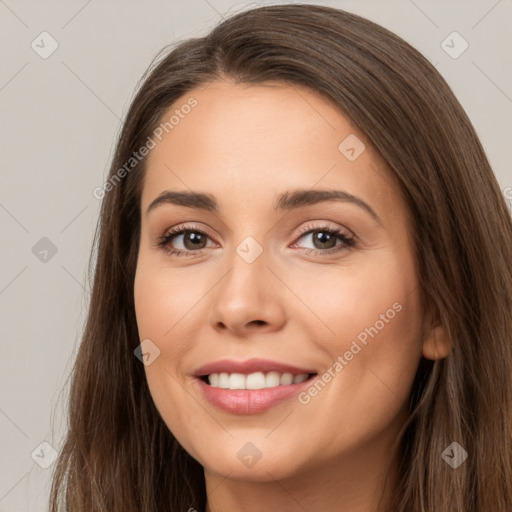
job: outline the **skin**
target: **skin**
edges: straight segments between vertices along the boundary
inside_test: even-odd
[[[188,93],[173,104],[165,118],[192,96],[199,102],[149,153],[141,200],[141,236],[134,292],[140,340],[150,339],[162,352],[145,370],[152,397],[164,421],[183,447],[204,466],[209,511],[241,510],[250,512],[312,510],[358,512],[385,511],[397,481],[392,446],[406,418],[406,403],[421,356],[444,358],[450,349],[443,327],[427,323],[421,302],[410,234],[410,219],[399,190],[384,162],[363,134],[328,100],[304,88],[275,83],[248,85],[222,79]],[[218,409],[203,398],[191,374],[201,365],[226,358],[243,361],[254,357],[280,361],[303,368],[315,368],[321,377],[362,331],[371,326],[397,302],[402,308],[308,404],[301,404],[295,397],[256,415],[236,415]],[[351,202],[334,201],[318,203],[287,212],[275,212],[272,205],[280,193],[297,189],[340,189],[360,198],[378,214],[378,221],[363,208]],[[204,192],[215,196],[220,210],[215,213],[173,204],[161,204],[146,214],[149,204],[165,190]],[[298,235],[305,226],[338,228],[355,239],[353,248],[337,240],[338,254],[322,255],[323,246],[315,244],[311,234]],[[200,251],[178,234],[168,246],[195,254],[179,257],[156,244],[171,227],[191,224],[209,234]],[[352,163],[337,148],[349,134],[356,134],[366,148]],[[247,263],[235,250],[248,235],[254,238],[264,251],[253,263]],[[236,454],[249,441],[263,454],[256,464],[248,468]]]

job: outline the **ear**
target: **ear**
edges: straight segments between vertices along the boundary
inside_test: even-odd
[[[445,328],[440,323],[431,327],[423,339],[422,354],[426,359],[435,360],[441,359],[447,357],[451,351],[452,345]]]

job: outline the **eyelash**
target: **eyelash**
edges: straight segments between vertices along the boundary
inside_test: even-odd
[[[345,249],[354,247],[355,243],[355,239],[347,235],[339,229],[326,226],[318,226],[308,225],[300,231],[297,238],[299,239],[316,231],[329,234],[334,236],[343,243],[339,246],[325,250],[315,249],[305,249],[306,255],[329,255],[338,253]],[[181,225],[168,230],[159,240],[156,245],[170,254],[178,257],[187,256],[193,256],[201,253],[201,250],[193,251],[184,251],[172,249],[169,245],[173,238],[182,234],[190,232],[198,233],[208,238],[212,238],[206,232],[192,225],[185,227]]]

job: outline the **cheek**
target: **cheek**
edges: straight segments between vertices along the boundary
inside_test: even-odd
[[[163,337],[164,333],[172,327],[175,309],[180,304],[178,293],[169,286],[173,283],[168,283],[168,279],[164,279],[161,272],[146,268],[145,270],[137,271],[134,288],[134,299],[137,322],[141,338],[158,338]]]
[[[165,393],[168,399],[173,401],[174,392],[170,394],[164,390],[177,390],[176,385],[173,385],[173,377],[177,372],[182,360],[182,355],[187,345],[187,336],[183,335],[183,330],[187,324],[187,313],[194,301],[190,287],[183,287],[177,278],[177,272],[172,269],[166,269],[154,262],[141,251],[134,283],[134,295],[135,311],[140,341],[149,339],[159,349],[159,354],[150,365],[144,366],[149,386],[157,407],[164,401],[158,399],[159,395]]]
[[[368,266],[361,265],[356,271],[339,273],[337,279],[333,279],[330,287],[324,289],[324,296],[317,295],[315,300],[324,321],[331,331],[317,340],[331,357],[320,376],[322,383],[307,390],[309,396],[303,396],[303,402],[315,419],[313,426],[330,425],[333,444],[344,442],[348,428],[354,438],[372,436],[395,420],[406,404],[421,355],[421,311],[419,293],[414,266],[405,259],[386,255],[378,264],[375,260]]]
[[[141,337],[162,340],[173,340],[171,344],[167,342],[165,346],[166,350],[179,349],[180,343],[185,341],[183,336],[173,336],[174,333],[187,329],[193,315],[189,314],[208,290],[204,279],[198,279],[196,275],[191,283],[190,271],[184,276],[185,269],[167,267],[157,256],[146,257],[142,250],[135,278],[134,289],[134,298],[137,323]]]
[[[418,337],[421,325],[421,310],[419,298],[419,290],[414,263],[408,255],[383,251],[379,254],[368,255],[367,259],[359,258],[357,264],[348,259],[343,267],[319,267],[318,271],[298,272],[294,280],[297,294],[304,298],[312,314],[310,324],[320,320],[324,326],[312,339],[320,341],[330,354],[336,354],[349,349],[352,341],[356,339],[364,346],[369,346],[371,340],[386,339],[378,345],[388,350],[394,347],[399,351],[408,344],[419,344]]]
[[[194,407],[190,407],[190,395],[183,389],[183,383],[176,378],[182,365],[183,356],[189,349],[191,333],[188,329],[188,313],[197,301],[198,291],[189,286],[184,286],[177,269],[165,269],[156,264],[151,265],[147,264],[148,259],[141,253],[134,284],[134,296],[136,316],[140,340],[149,339],[160,349],[159,355],[151,364],[144,367],[148,385],[154,404],[170,431],[186,445],[189,452],[197,458],[194,445],[189,438],[191,432],[200,432],[202,428],[202,417]]]

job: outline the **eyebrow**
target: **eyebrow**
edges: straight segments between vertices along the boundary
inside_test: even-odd
[[[354,204],[363,209],[373,217],[376,221],[380,223],[380,219],[374,210],[363,200],[353,195],[341,190],[297,190],[285,192],[279,196],[272,208],[276,211],[289,211],[323,202],[332,202],[336,201]],[[219,209],[217,201],[213,195],[204,193],[198,193],[190,191],[164,191],[156,198],[151,202],[146,211],[146,216],[159,205],[167,204],[171,204],[204,210],[209,212],[218,213]]]

